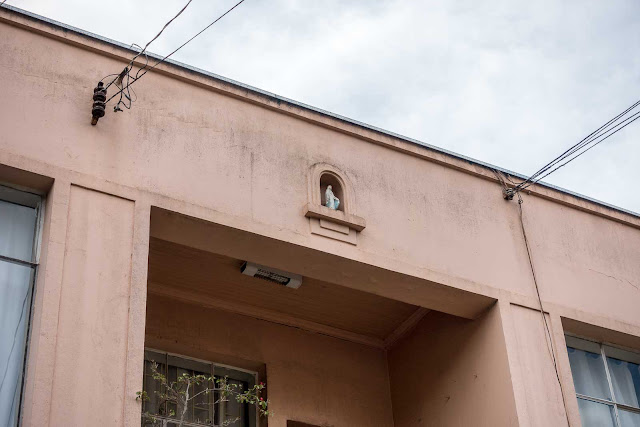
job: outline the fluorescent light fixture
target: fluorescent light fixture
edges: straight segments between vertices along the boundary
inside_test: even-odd
[[[300,287],[302,282],[302,276],[276,269],[252,263],[247,261],[243,265],[241,269],[242,274],[276,283],[283,286],[296,289]]]

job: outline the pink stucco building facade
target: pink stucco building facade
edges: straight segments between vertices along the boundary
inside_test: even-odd
[[[26,426],[140,426],[142,407],[135,394],[145,386],[145,361],[150,355],[240,371],[266,383],[272,416],[265,420],[246,415],[241,425],[364,427],[455,426],[575,426],[608,412],[612,425],[640,425],[634,366],[640,347],[640,216],[549,186],[534,186],[523,196],[522,218],[517,201],[504,201],[500,178],[509,174],[469,159],[179,64],[163,64],[136,84],[137,99],[131,112],[108,113],[93,127],[90,122],[93,88],[104,75],[119,72],[134,54],[123,45],[13,9],[0,9],[0,182],[5,203],[35,208],[34,250],[24,259],[2,252],[0,261],[23,265],[33,271],[25,310],[28,320],[24,339],[10,353],[26,355],[16,378],[11,422]],[[240,273],[244,261],[302,276],[302,285],[296,290]],[[582,374],[597,383],[597,373],[579,367],[579,357],[602,358],[606,392],[601,396],[581,382]],[[323,193],[330,182],[341,202],[339,211],[323,207]],[[616,361],[622,361],[630,380],[618,377]],[[21,193],[36,201],[20,203]],[[3,339],[3,351],[13,345]]]

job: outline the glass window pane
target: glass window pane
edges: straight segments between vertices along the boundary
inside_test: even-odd
[[[201,423],[209,423],[213,418],[211,412],[212,412],[211,399],[211,395],[206,391],[212,386],[207,380],[199,384],[194,384],[194,396],[193,400],[194,410],[194,422]]]
[[[206,381],[198,385],[193,383],[189,388],[189,399],[184,416],[185,421],[191,423],[208,423],[212,418],[212,408],[210,402],[210,395],[204,392],[207,388],[208,383]],[[171,364],[168,367],[167,381],[171,382],[177,382],[179,378],[184,375],[189,376],[199,375],[210,376],[209,372],[202,372],[175,366]],[[166,403],[166,410],[161,414],[167,417],[175,419],[180,418],[184,409],[182,402],[172,401]],[[174,356],[169,356],[169,362],[185,366],[196,362],[200,366],[208,367],[208,365],[186,359],[181,359]],[[178,382],[177,389],[185,391],[185,389],[181,383]],[[171,415],[172,411],[174,415]]]
[[[576,392],[588,396],[611,400],[609,388],[604,365],[601,354],[594,353],[569,347],[567,348]]]
[[[0,374],[3,378],[3,383],[0,392],[0,425],[15,426],[17,414],[22,381],[23,363],[26,346],[26,336],[30,313],[32,273],[32,268],[6,262],[0,261]]]
[[[154,372],[153,374],[152,365],[157,362],[145,360],[144,375],[144,381],[143,388],[147,393],[149,400],[143,403],[143,412],[147,412],[152,415],[166,415],[165,401],[158,396],[165,390],[162,389],[161,382],[153,378]],[[161,374],[165,372],[165,366],[162,364],[157,364],[157,372]]]
[[[171,401],[173,402],[167,402],[166,406],[167,408],[165,416],[168,417],[172,418],[176,418],[177,415],[179,410],[178,411],[178,406],[175,402]]]
[[[231,427],[249,427],[255,425],[255,408],[246,403],[239,403],[236,398],[237,394],[250,389],[255,383],[257,375],[244,371],[215,365],[215,371],[227,377],[227,381],[234,393],[223,401],[213,404],[222,397],[218,390],[207,394],[206,390],[216,386],[216,382],[210,382],[206,379],[199,384],[192,383],[189,389],[189,402],[186,409],[184,426],[198,426],[227,425]],[[189,376],[202,375],[208,379],[211,375],[213,368],[212,364],[196,360],[145,350],[145,370],[144,389],[149,394],[159,387],[150,376],[150,360],[164,359],[168,363],[162,366],[166,371],[168,382],[174,382],[184,374]],[[163,426],[173,425],[180,416],[184,407],[176,401],[158,402],[152,400],[145,405],[145,409],[160,414]],[[143,418],[143,427],[157,427],[153,422]],[[159,406],[160,410],[153,411],[154,406]],[[216,374],[215,378],[219,379],[222,377]],[[174,410],[174,416],[168,415]]]
[[[36,220],[36,209],[19,205],[0,200],[0,255],[31,262]]]
[[[621,427],[640,427],[640,414],[634,412],[623,410],[618,407],[618,411]]]
[[[216,400],[220,400],[215,408],[215,423],[220,424],[225,423],[225,425],[236,427],[248,425],[248,413],[249,405],[245,403],[239,403],[236,396],[249,388],[246,382],[233,379],[227,377],[227,383],[232,391],[232,393],[223,399],[220,393],[216,393]],[[234,371],[230,369],[224,370],[233,373]]]
[[[615,415],[613,406],[578,398],[578,403],[580,415],[583,427],[611,427],[615,426]]]
[[[630,406],[639,407],[640,393],[640,365],[633,363],[624,361],[607,356],[608,365],[616,401]]]

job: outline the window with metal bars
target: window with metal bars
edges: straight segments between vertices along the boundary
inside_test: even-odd
[[[609,426],[626,427],[640,427],[640,353],[634,352],[603,344],[571,336],[566,336],[567,349],[582,423],[583,427],[605,427]]]
[[[144,390],[149,397],[148,401],[143,402],[143,412],[154,416],[155,420],[143,415],[142,427],[178,427],[178,406],[176,401],[159,399],[158,394],[163,392],[160,382],[154,379],[151,367],[154,362],[158,365],[157,370],[166,377],[168,382],[174,382],[182,375],[202,375],[216,379],[227,378],[228,384],[236,384],[239,391],[248,390],[257,383],[257,373],[214,363],[148,349],[145,352],[144,381]],[[204,384],[198,385],[194,384],[189,391],[190,396],[199,395],[187,405],[187,412],[183,426],[206,426],[255,427],[257,423],[257,414],[254,406],[238,402],[232,397],[222,402],[217,392],[211,393],[201,393],[208,386]]]

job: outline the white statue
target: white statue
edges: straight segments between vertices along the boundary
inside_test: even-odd
[[[338,210],[340,204],[340,200],[335,196],[332,190],[332,186],[328,185],[326,190],[325,193],[325,206],[333,210]]]

